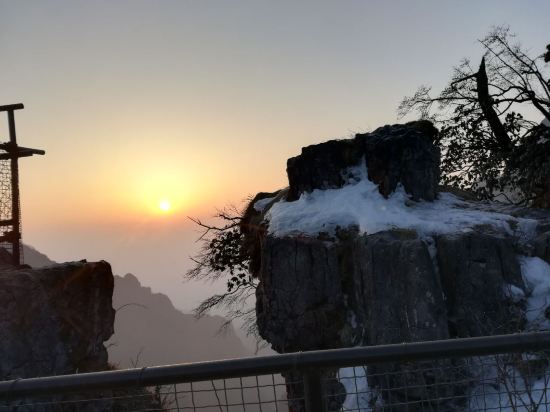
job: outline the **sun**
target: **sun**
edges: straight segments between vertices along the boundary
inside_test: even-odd
[[[160,201],[158,205],[159,209],[164,212],[169,212],[171,209],[171,204],[169,200],[165,199],[164,199]]]

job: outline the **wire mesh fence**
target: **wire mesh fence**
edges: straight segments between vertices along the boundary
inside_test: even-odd
[[[0,411],[167,411],[266,412],[399,411],[550,411],[550,332],[527,334],[345,349],[307,352],[254,358],[52,377],[16,380],[0,382]]]
[[[10,159],[0,159],[0,222],[7,222],[4,224],[0,224],[0,247],[2,247],[11,253],[13,246],[9,237],[14,230],[13,224],[11,224],[12,216],[12,189],[11,184],[12,180]],[[0,154],[6,153],[6,151],[0,148]]]
[[[341,386],[338,394],[326,397],[327,410],[358,411],[527,411],[550,411],[550,394],[549,389],[550,373],[546,354],[542,353],[511,354],[432,361],[395,364],[372,364],[368,366],[343,368],[336,372],[336,379]],[[338,404],[336,408],[330,409],[330,403]]]
[[[0,411],[120,411],[202,411],[206,412],[235,411],[281,412],[288,411],[285,382],[281,375],[270,374],[259,376],[236,378],[144,387],[97,391],[60,395],[23,398],[0,404]],[[303,400],[294,399],[298,402]]]

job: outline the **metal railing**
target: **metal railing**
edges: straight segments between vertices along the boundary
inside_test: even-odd
[[[550,411],[550,361],[550,332],[521,334],[315,351],[249,358],[187,364],[4,381],[0,383],[0,411],[56,410],[177,411],[304,411],[308,412],[343,411],[499,410],[504,411]]]

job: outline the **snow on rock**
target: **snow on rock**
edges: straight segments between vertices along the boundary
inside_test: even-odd
[[[265,215],[269,223],[269,233],[279,237],[290,235],[308,235],[315,236],[321,232],[332,233],[338,227],[342,228],[356,225],[362,233],[371,234],[382,231],[398,228],[415,230],[421,235],[427,235],[468,231],[475,226],[488,225],[503,230],[509,234],[519,231],[532,231],[537,224],[533,219],[517,218],[506,214],[474,207],[471,202],[466,202],[449,193],[440,193],[438,199],[432,202],[421,201],[412,202],[401,186],[386,199],[379,192],[377,185],[367,179],[366,166],[359,166],[350,171],[355,177],[347,185],[337,189],[315,190],[310,193],[303,193],[298,200],[291,202],[282,200],[274,204]]]
[[[263,212],[269,203],[273,201],[274,197],[268,197],[259,200],[255,202],[253,206],[255,210],[259,212]]]
[[[506,284],[504,288],[504,295],[508,298],[510,298],[513,302],[518,303],[526,297],[525,292],[520,288],[514,285],[510,284]]]
[[[528,288],[526,302],[526,316],[529,330],[543,330],[550,329],[550,321],[546,315],[546,310],[550,305],[550,265],[543,260],[537,257],[530,257],[522,256],[520,260],[522,275]]]
[[[347,395],[342,408],[343,411],[354,411],[369,412],[375,410],[377,410],[383,406],[383,401],[380,394],[376,390],[370,389],[367,380],[367,367],[363,366],[358,366],[354,367],[339,368],[338,375],[339,380],[345,388]]]

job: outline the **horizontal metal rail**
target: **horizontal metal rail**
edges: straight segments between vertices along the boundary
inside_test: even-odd
[[[278,355],[195,363],[99,372],[13,380],[0,382],[0,400],[27,395],[48,395],[71,392],[133,387],[139,387],[183,383],[278,373],[291,370],[302,370],[310,368],[343,367],[391,362],[418,361],[432,359],[477,356],[515,352],[550,350],[550,331],[541,332],[409,343],[290,353]]]

